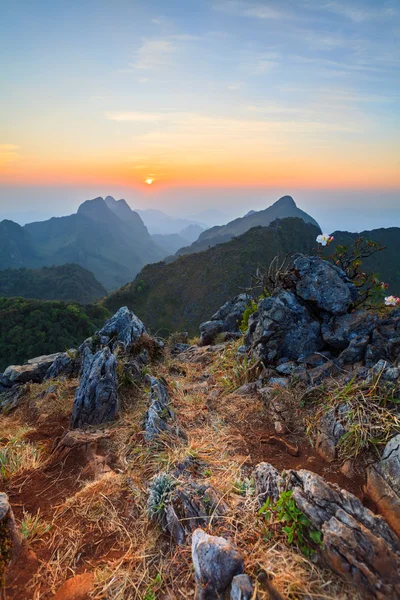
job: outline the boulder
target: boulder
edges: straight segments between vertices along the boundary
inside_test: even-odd
[[[18,407],[23,396],[23,392],[24,390],[23,386],[18,386],[16,385],[10,388],[0,388],[0,411],[4,413],[8,413]]]
[[[376,315],[372,315],[363,310],[359,310],[348,314],[327,318],[323,323],[321,329],[322,338],[327,345],[336,350],[343,350],[347,348],[350,342],[354,339],[369,337],[376,325],[379,319]]]
[[[124,347],[125,351],[129,352],[135,344],[146,332],[145,326],[137,316],[125,306],[119,309],[105,324],[101,330],[97,333],[103,345],[108,344],[113,348],[120,344]]]
[[[171,429],[168,421],[174,421],[174,414],[169,405],[169,397],[166,383],[162,380],[154,377],[150,377],[150,390],[149,394],[150,398],[150,405],[145,416],[145,437],[146,441],[151,441],[162,432],[166,431],[170,433]]]
[[[230,592],[230,600],[257,600],[258,596],[255,595],[253,586],[251,580],[248,575],[244,574],[240,574],[235,576],[232,581]]]
[[[342,437],[346,432],[346,414],[350,408],[345,404],[341,404],[336,407],[330,409],[319,418],[316,424],[317,430],[315,446],[317,451],[326,461],[331,462],[337,458],[337,450],[339,442]]]
[[[254,354],[268,363],[274,363],[284,357],[288,361],[295,360],[320,350],[323,344],[320,323],[314,319],[305,307],[293,292],[278,287],[271,297],[264,299],[259,303],[257,312],[249,321],[249,327],[246,337],[246,347],[252,349]]]
[[[150,515],[157,518],[164,532],[168,533],[178,545],[184,545],[188,537],[194,530],[202,525],[207,525],[211,517],[216,521],[221,516],[225,515],[228,509],[226,505],[220,498],[212,487],[199,484],[193,480],[185,482],[174,480],[166,494],[159,489],[163,484],[162,474],[157,476],[150,486],[148,506]],[[160,498],[163,509],[161,513],[157,513],[151,508],[160,504]]]
[[[259,504],[263,505],[267,498],[271,498],[274,502],[277,501],[281,492],[284,488],[284,482],[277,469],[270,464],[265,462],[257,464],[252,474],[255,484],[256,491],[258,498]]]
[[[400,596],[400,541],[381,516],[375,515],[369,510],[352,494],[326,481],[317,474],[304,470],[283,472],[288,488],[292,490],[297,507],[306,515],[314,528],[321,531],[323,535],[323,544],[321,552],[329,566],[356,587],[362,598],[382,600],[397,600]]]
[[[294,258],[294,267],[296,275],[298,278],[295,287],[297,296],[308,302],[310,302],[319,309],[334,315],[338,315],[345,314],[351,305],[358,297],[358,292],[356,287],[350,281],[343,271],[329,262],[320,258],[299,255]]]
[[[389,441],[384,450],[381,460],[374,464],[370,465],[367,471],[367,478],[366,491],[375,503],[389,524],[400,538],[400,433]]]
[[[49,368],[61,353],[56,353],[54,354],[41,356],[28,360],[26,364],[22,365],[11,365],[3,372],[3,377],[13,385],[16,384],[21,384],[29,382],[37,383],[41,383],[44,379]]]
[[[3,589],[4,575],[9,563],[17,557],[22,543],[22,536],[16,523],[12,509],[7,496],[5,493],[0,493],[0,589]]]
[[[367,366],[371,367],[376,364],[379,360],[383,359],[388,361],[395,366],[400,363],[400,316],[396,310],[389,318],[379,322],[371,334],[371,339],[365,354],[365,362]]]
[[[117,388],[117,377],[116,372],[117,360],[108,347],[106,347],[90,357],[87,349],[86,357],[82,364],[83,369],[80,383],[75,395],[71,421],[71,428],[80,428],[90,425],[96,425],[114,420],[117,414],[119,407],[119,402]]]
[[[45,379],[52,379],[64,377],[77,377],[79,374],[81,363],[80,358],[76,350],[72,349],[64,353],[59,353],[46,372]]]
[[[247,294],[241,294],[227,302],[211,317],[210,321],[205,322],[200,325],[200,345],[208,345],[212,344],[219,333],[238,333],[239,329],[245,310],[248,308],[252,298]]]
[[[223,598],[225,593],[229,588],[234,577],[244,572],[244,557],[232,544],[223,538],[209,535],[201,529],[196,529],[192,537],[192,557],[195,575],[196,585],[196,600],[219,600]]]

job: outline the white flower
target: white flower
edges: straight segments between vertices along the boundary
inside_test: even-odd
[[[385,297],[384,301],[386,306],[395,306],[400,303],[400,298],[394,297],[392,294],[391,296]]]
[[[317,243],[322,244],[320,245],[325,246],[327,245],[334,239],[333,236],[330,235],[326,233],[325,233],[318,235],[316,239]]]

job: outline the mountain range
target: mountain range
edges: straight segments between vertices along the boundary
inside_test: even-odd
[[[317,227],[319,227],[318,223],[310,215],[298,208],[295,202],[291,196],[284,196],[267,208],[261,211],[250,211],[243,217],[231,221],[225,225],[213,227],[201,233],[198,239],[189,246],[181,248],[176,254],[179,255],[189,254],[201,251],[221,243],[227,242],[235,236],[241,235],[254,227],[261,226],[266,227],[276,219],[282,219],[288,217],[296,217],[300,218],[307,223],[311,223]]]
[[[109,195],[104,199],[100,197],[82,203],[76,214],[63,217],[55,217],[45,221],[27,224],[23,227],[11,221],[5,220],[0,223],[0,269],[25,267],[32,268],[70,263],[75,263],[91,271],[102,285],[109,290],[115,289],[133,278],[144,265],[162,259],[166,253],[152,238],[139,215],[131,209],[124,200],[117,201]]]

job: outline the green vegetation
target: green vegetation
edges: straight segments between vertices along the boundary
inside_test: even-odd
[[[209,319],[220,306],[250,285],[252,275],[257,266],[267,267],[277,254],[283,259],[287,253],[296,252],[312,254],[316,247],[315,240],[320,231],[317,227],[298,218],[289,218],[274,222],[268,227],[257,227],[236,238],[205,251],[180,257],[169,264],[159,263],[146,266],[139,274],[136,279],[105,298],[103,303],[112,313],[125,304],[135,312],[152,332],[158,332],[166,336],[174,331],[188,331],[190,336],[197,335],[199,323]]]
[[[24,510],[24,514],[23,518],[21,522],[20,529],[22,535],[24,539],[31,542],[40,540],[43,536],[51,530],[51,525],[44,522],[41,518],[40,513],[40,509],[38,509],[36,515],[32,515],[28,512]]]
[[[298,509],[292,496],[293,494],[291,490],[282,492],[275,504],[269,497],[259,511],[259,514],[263,515],[269,526],[278,532],[282,532],[289,544],[297,546],[300,551],[304,556],[309,557],[315,553],[317,547],[322,545],[322,535],[320,531],[313,529],[311,524],[307,517]]]
[[[64,350],[78,345],[102,325],[109,315],[108,311],[104,307],[97,305],[90,305],[85,307],[75,303],[67,303],[59,301],[51,301],[29,300],[21,298],[0,298],[0,371],[4,370],[9,364],[21,364],[32,357]]]
[[[150,487],[147,507],[149,516],[152,518],[162,522],[164,517],[165,509],[169,501],[170,495],[177,485],[177,481],[167,473],[160,473],[154,477]]]
[[[66,264],[58,266],[46,267],[38,269],[9,269],[0,271],[0,296],[7,297],[19,297],[43,300],[54,300],[73,301],[82,304],[89,304],[99,299],[107,294],[106,289],[99,283],[91,272],[76,264]]]

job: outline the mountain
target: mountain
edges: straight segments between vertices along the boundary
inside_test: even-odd
[[[145,264],[162,259],[165,253],[152,239],[141,219],[135,212],[131,210],[124,200],[117,201],[108,196],[106,201],[99,197],[82,203],[76,214],[64,217],[52,218],[46,221],[27,224],[23,227],[9,221],[0,222],[0,233],[5,232],[1,237],[0,248],[0,268],[35,267],[75,263],[92,272],[98,280],[110,291],[133,278]]]
[[[84,307],[78,304],[55,301],[30,300],[22,298],[0,298],[0,373],[10,364],[21,364],[30,358],[65,350],[79,345],[85,339],[95,332],[108,316],[107,310],[98,305],[91,305]]]
[[[363,259],[363,266],[367,272],[372,272],[379,275],[380,279],[389,284],[388,294],[392,294],[396,296],[400,296],[400,227],[390,227],[363,231],[359,233],[354,233],[343,231],[335,231],[333,234],[334,240],[330,245],[325,254],[329,254],[333,253],[337,245],[350,245],[357,239],[361,237],[381,244],[385,246],[385,250],[381,251],[366,259]]]
[[[204,228],[196,224],[190,224],[180,231],[180,235],[185,239],[186,239],[191,243],[192,243],[198,239],[198,238],[204,230]]]
[[[82,304],[89,304],[108,294],[106,290],[96,279],[93,274],[75,263],[57,266],[45,267],[38,269],[9,269],[0,271],[0,297],[19,297],[43,300],[56,300],[73,301]]]
[[[171,263],[160,263],[146,266],[137,276],[135,280],[105,298],[102,302],[110,311],[116,311],[119,307],[126,305],[148,324],[153,332],[189,331],[192,335],[197,334],[199,323],[206,320],[226,301],[236,295],[250,284],[251,276],[259,264],[267,266],[276,255],[283,257],[290,252],[298,252],[311,253],[316,246],[315,239],[320,232],[319,228],[298,218],[289,218],[282,220],[277,220],[268,227],[257,227],[225,243],[211,248],[205,251],[180,257]]]
[[[190,243],[190,240],[181,236],[181,235],[177,233],[175,234],[154,234],[151,236],[155,243],[162,248],[165,252],[165,257],[175,254],[183,245]]]
[[[136,213],[140,216],[147,228],[150,234],[171,234],[180,233],[185,228],[191,225],[196,225],[204,230],[206,226],[202,223],[195,219],[176,218],[166,214],[162,211],[154,209],[144,209],[146,210],[136,209]]]
[[[262,226],[266,227],[276,219],[281,219],[289,217],[298,217],[307,223],[311,223],[318,228],[318,224],[310,215],[299,209],[291,196],[285,196],[264,210],[250,213],[243,217],[234,220],[225,225],[213,227],[201,233],[197,241],[190,246],[184,247],[177,252],[177,255],[190,254],[194,252],[198,252],[221,243],[227,242],[235,236],[241,235],[253,227]]]

